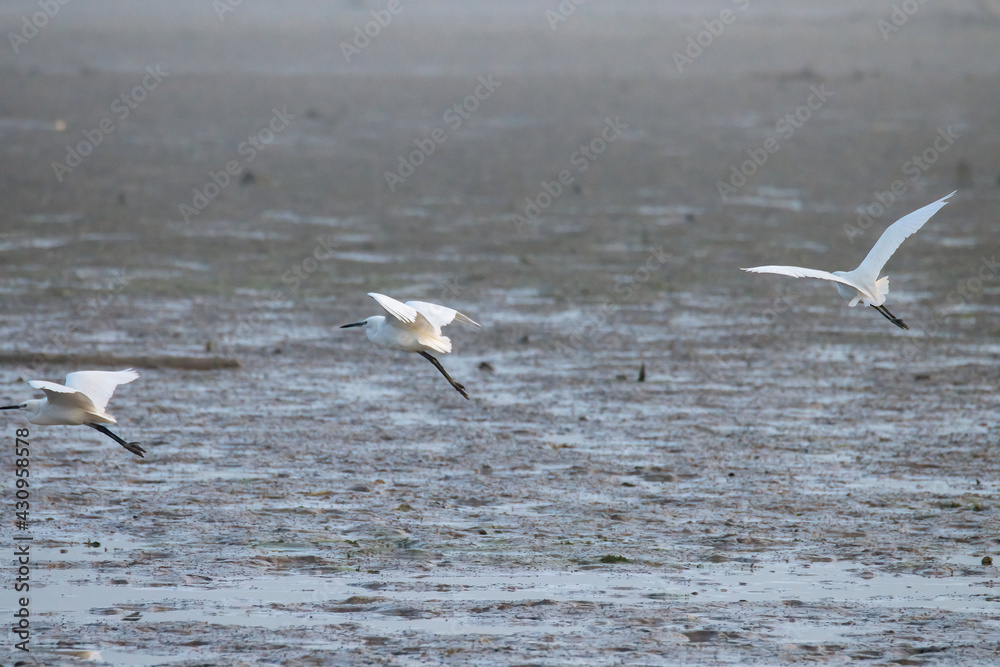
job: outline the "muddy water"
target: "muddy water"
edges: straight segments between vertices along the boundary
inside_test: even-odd
[[[373,7],[288,11],[250,5],[221,21],[205,6],[182,3],[151,18],[69,7],[0,71],[0,189],[0,329],[5,353],[24,352],[25,363],[0,366],[3,400],[22,400],[33,377],[56,379],[74,368],[32,363],[31,352],[121,355],[215,355],[240,359],[241,368],[209,371],[141,367],[142,380],[121,388],[111,404],[124,436],[142,440],[149,456],[137,460],[106,439],[70,428],[32,427],[32,655],[38,664],[527,664],[837,663],[994,664],[1000,640],[997,557],[999,284],[992,273],[1000,166],[995,19],[987,3],[924,8],[884,41],[876,26],[892,3],[754,5],[683,73],[671,55],[715,13],[674,3],[618,14],[598,2],[553,31],[537,6],[515,2],[495,17],[443,3],[407,9],[349,66],[336,46]],[[912,326],[904,333],[862,308],[848,309],[828,286],[739,273],[738,267],[781,262],[835,269],[853,267],[888,222],[955,189],[961,191],[890,263],[892,310]],[[473,396],[466,402],[422,359],[373,350],[361,333],[336,327],[378,312],[365,291],[451,303],[485,326],[450,332],[457,351],[442,362]],[[284,107],[296,117],[205,208],[185,221],[180,208]],[[725,201],[717,187],[822,85],[833,94]],[[117,129],[60,183],[50,164],[107,115]],[[449,128],[447,140],[392,192],[383,176],[435,128]],[[171,74],[121,121],[109,105],[156,62]],[[501,85],[454,131],[442,116],[492,72]],[[535,221],[517,226],[510,218],[564,171],[574,178]],[[904,190],[884,215],[850,236],[844,228],[898,179]],[[573,154],[601,133],[609,118],[628,127],[580,172]],[[903,166],[949,127],[957,138],[913,181]],[[17,27],[27,3],[0,11],[2,34]],[[5,414],[8,439],[24,423]]]

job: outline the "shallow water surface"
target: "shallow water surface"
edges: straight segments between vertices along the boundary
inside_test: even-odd
[[[756,2],[682,73],[672,58],[726,3],[586,3],[553,31],[539,3],[410,3],[354,63],[346,63],[338,43],[371,17],[372,3],[243,3],[220,22],[210,3],[186,1],[143,8],[70,3],[0,71],[0,352],[0,405],[29,397],[29,379],[57,380],[79,367],[39,362],[35,354],[230,358],[241,365],[202,372],[153,362],[109,404],[120,433],[147,448],[141,460],[89,429],[31,426],[33,656],[42,664],[543,665],[856,663],[993,665],[1000,661],[997,559],[1000,278],[979,272],[1000,249],[995,231],[1000,169],[996,16],[988,3],[923,4],[900,31],[883,40],[875,23],[891,13],[893,2]],[[855,267],[887,223],[959,187],[959,193],[889,262],[891,309],[912,327],[904,333],[867,308],[848,308],[828,284],[742,273],[740,267],[783,262],[831,269]],[[482,330],[449,327],[455,350],[441,362],[472,396],[465,401],[423,358],[375,349],[361,332],[338,327],[378,313],[371,291],[452,305],[484,325]],[[51,169],[152,62],[172,74],[59,182]],[[239,154],[238,145],[284,107],[296,118],[196,215],[178,209]],[[731,197],[718,188],[820,84],[834,93]],[[390,190],[384,177],[436,127],[450,133],[405,181]],[[442,116],[489,74],[503,84],[452,132]],[[581,171],[571,156],[600,133],[609,117],[629,126]],[[917,179],[902,170],[948,126],[960,135]],[[899,180],[904,190],[859,238],[844,230]],[[38,3],[21,0],[0,7],[0,34],[7,35]],[[514,222],[542,192],[552,199],[526,225]],[[568,168],[574,182],[553,196],[551,182]],[[6,438],[26,423],[17,415],[2,415]]]

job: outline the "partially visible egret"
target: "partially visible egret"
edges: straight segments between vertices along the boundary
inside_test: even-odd
[[[115,419],[104,410],[118,385],[130,383],[140,376],[133,368],[116,372],[100,371],[82,371],[70,373],[66,376],[65,385],[40,380],[28,381],[29,386],[44,391],[45,398],[29,400],[18,405],[2,406],[0,410],[15,409],[25,410],[29,422],[40,425],[86,425],[110,437],[131,453],[143,458],[144,451],[139,442],[127,442],[108,429],[104,424],[117,424]]]
[[[469,400],[465,387],[454,380],[430,352],[445,354],[451,353],[452,345],[450,339],[442,334],[441,328],[455,321],[461,322],[480,328],[479,324],[458,311],[444,306],[418,301],[401,302],[379,293],[368,293],[384,309],[388,316],[371,316],[360,322],[344,325],[340,328],[364,327],[369,340],[375,344],[388,349],[418,353],[433,364],[462,396]]]
[[[850,300],[849,307],[855,307],[859,301],[874,308],[895,325],[903,329],[910,329],[904,322],[895,316],[883,305],[889,292],[887,275],[879,279],[879,274],[889,259],[905,239],[920,229],[934,214],[940,210],[955,193],[955,191],[939,200],[905,216],[888,227],[859,266],[851,272],[835,271],[831,273],[825,271],[793,266],[764,266],[741,269],[752,273],[770,273],[790,276],[813,278],[835,282],[839,295]]]

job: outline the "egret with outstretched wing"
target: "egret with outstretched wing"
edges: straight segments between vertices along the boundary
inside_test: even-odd
[[[372,316],[360,322],[344,325],[340,328],[364,327],[368,338],[371,342],[384,348],[419,354],[432,363],[462,396],[469,398],[464,386],[452,379],[440,363],[431,353],[449,354],[453,348],[450,339],[442,334],[441,329],[455,320],[479,328],[480,325],[458,311],[444,306],[418,301],[401,302],[379,293],[367,294],[378,302],[388,316]]]
[[[916,232],[936,213],[940,210],[956,192],[952,193],[903,217],[888,227],[858,267],[851,271],[836,271],[832,272],[793,266],[764,266],[741,269],[748,272],[779,274],[798,278],[805,277],[835,282],[840,296],[850,300],[849,306],[853,307],[861,302],[874,308],[895,325],[904,329],[910,328],[903,321],[895,316],[883,305],[889,292],[888,276],[879,278],[882,269],[904,240]]]
[[[143,457],[145,451],[138,442],[127,442],[107,428],[104,424],[116,424],[117,420],[104,410],[118,385],[130,383],[140,376],[133,368],[120,371],[80,371],[67,374],[64,385],[40,380],[28,381],[29,386],[40,390],[45,394],[45,398],[29,400],[18,405],[0,406],[0,410],[15,409],[25,410],[29,422],[40,425],[86,425],[110,437],[133,454]]]

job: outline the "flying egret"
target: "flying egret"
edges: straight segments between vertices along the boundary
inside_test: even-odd
[[[910,329],[904,322],[895,316],[883,305],[889,292],[888,276],[877,278],[889,259],[905,239],[920,229],[934,214],[940,210],[956,192],[952,193],[903,217],[888,227],[859,266],[852,271],[835,271],[831,273],[824,271],[793,266],[764,266],[741,269],[748,272],[780,274],[798,278],[803,277],[813,278],[835,282],[839,294],[850,301],[849,306],[853,308],[859,301],[874,308],[895,325],[903,329]]]
[[[40,425],[86,425],[110,437],[131,453],[143,458],[144,451],[139,442],[127,442],[108,429],[104,424],[117,424],[115,418],[105,412],[105,408],[118,385],[130,383],[140,376],[133,368],[115,372],[101,371],[80,371],[67,374],[64,385],[40,380],[28,381],[29,386],[44,391],[45,398],[29,400],[18,405],[0,406],[0,410],[19,409],[26,411],[28,422]]]
[[[456,382],[430,352],[451,353],[452,345],[450,339],[441,333],[441,328],[456,320],[480,328],[479,324],[458,311],[444,306],[418,301],[401,302],[379,293],[368,293],[385,311],[389,316],[371,316],[360,322],[344,325],[340,328],[364,327],[369,340],[375,344],[388,349],[418,353],[433,364],[462,396],[470,399],[463,385]]]

